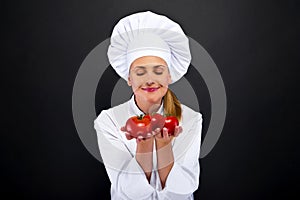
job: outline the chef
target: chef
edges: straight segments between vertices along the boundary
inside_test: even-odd
[[[145,199],[170,199],[174,200],[193,199],[193,193],[199,186],[200,167],[199,161],[202,125],[202,115],[188,107],[180,103],[176,96],[167,86],[179,80],[187,71],[191,60],[188,39],[179,25],[165,16],[148,11],[129,15],[120,20],[114,27],[108,51],[108,58],[111,65],[120,76],[127,81],[128,85],[132,88],[133,94],[129,100],[122,104],[101,112],[94,122],[94,127],[97,133],[98,145],[111,185],[111,200],[130,199],[136,200]],[[179,125],[175,127],[174,135],[169,135],[167,128],[153,130],[145,136],[135,137],[126,131],[125,125],[128,118],[138,115],[150,114],[155,112],[162,115],[166,114],[176,116],[179,121]]]

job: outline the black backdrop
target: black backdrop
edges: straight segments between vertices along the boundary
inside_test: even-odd
[[[1,1],[2,29],[2,54],[4,58],[1,67],[4,71],[1,79],[3,83],[2,108],[5,112],[1,140],[1,194],[10,198],[29,199],[109,199],[110,184],[103,165],[91,156],[80,141],[73,122],[72,111],[72,89],[77,71],[87,54],[97,45],[110,36],[114,24],[124,16],[138,11],[149,10],[166,15],[180,23],[187,34],[196,40],[205,48],[215,61],[223,78],[227,93],[228,107],[226,122],[221,136],[215,147],[208,156],[201,160],[201,170],[200,186],[195,195],[195,199],[270,199],[274,198],[289,199],[296,196],[299,188],[299,152],[297,145],[299,138],[299,118],[296,114],[299,110],[298,86],[299,48],[299,1],[274,1],[232,0],[228,1],[202,0],[143,1],[139,0],[107,1],[31,1]],[[205,119],[209,114],[209,103],[203,101],[200,105]]]

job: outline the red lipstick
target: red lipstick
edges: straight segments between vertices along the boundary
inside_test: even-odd
[[[149,92],[153,92],[159,89],[159,87],[155,88],[142,88],[143,90]]]

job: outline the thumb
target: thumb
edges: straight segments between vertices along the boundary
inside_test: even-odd
[[[126,135],[127,140],[130,140],[134,138],[129,134],[131,133],[125,132],[125,137]]]

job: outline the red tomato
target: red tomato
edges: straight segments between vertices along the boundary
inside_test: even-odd
[[[174,135],[175,127],[179,125],[179,123],[177,117],[173,116],[169,116],[165,118],[165,122],[164,127],[168,129],[168,134],[170,135]]]
[[[133,137],[136,138],[141,135],[142,136],[145,138],[147,135],[147,133],[151,133],[151,117],[148,115],[141,115],[139,116],[134,116],[128,119],[125,126],[126,131]]]
[[[162,129],[164,127],[165,121],[165,117],[164,117],[161,115],[157,113],[156,113],[152,115],[151,118],[151,128],[153,131],[158,128]]]

